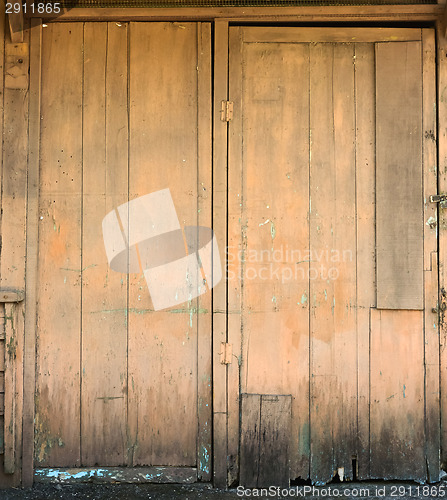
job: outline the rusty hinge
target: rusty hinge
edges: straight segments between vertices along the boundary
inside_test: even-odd
[[[220,360],[221,364],[231,364],[232,360],[232,344],[221,342],[221,349],[220,353],[219,353],[221,357]]]
[[[221,121],[226,122],[228,122],[232,120],[233,116],[233,102],[231,101],[222,101],[221,106]]]
[[[435,203],[440,203],[440,206],[443,208],[447,207],[447,194],[443,194],[439,195],[434,195],[430,196],[430,202]]]

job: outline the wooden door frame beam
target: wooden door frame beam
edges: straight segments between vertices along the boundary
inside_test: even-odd
[[[231,7],[169,8],[76,8],[64,11],[59,15],[28,13],[24,17],[42,18],[45,22],[58,21],[142,21],[208,21],[219,20],[231,22],[256,22],[260,21],[277,22],[351,22],[372,21],[376,22],[393,21],[405,21],[432,22],[442,18],[444,14],[444,5],[439,4],[423,5],[369,5],[347,6],[309,6],[287,7]]]

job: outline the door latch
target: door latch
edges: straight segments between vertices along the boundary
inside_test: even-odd
[[[435,203],[439,203],[442,208],[446,208],[447,206],[447,194],[442,194],[438,195],[431,195],[430,198],[430,202]]]

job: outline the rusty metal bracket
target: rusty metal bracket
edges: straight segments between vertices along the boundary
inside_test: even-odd
[[[443,208],[447,207],[447,194],[442,194],[438,195],[431,195],[430,198],[430,202],[435,203],[439,203],[442,208]]]

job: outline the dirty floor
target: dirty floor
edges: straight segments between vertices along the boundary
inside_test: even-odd
[[[278,491],[277,487],[270,490],[244,490],[240,489],[220,490],[204,484],[187,485],[131,484],[80,484],[76,485],[58,484],[37,484],[31,489],[26,490],[16,489],[0,490],[0,500],[6,500],[22,499],[27,500],[62,500],[81,499],[104,500],[138,500],[142,499],[163,500],[171,500],[175,499],[190,500],[208,499],[213,500],[231,500],[241,498],[272,498],[284,500],[294,498],[304,498],[308,500],[342,498],[348,500],[363,498],[374,500],[425,499],[434,499],[447,498],[447,482],[443,481],[435,485],[420,485],[408,482],[378,482],[333,484],[322,487],[300,486],[295,486],[287,490]]]

